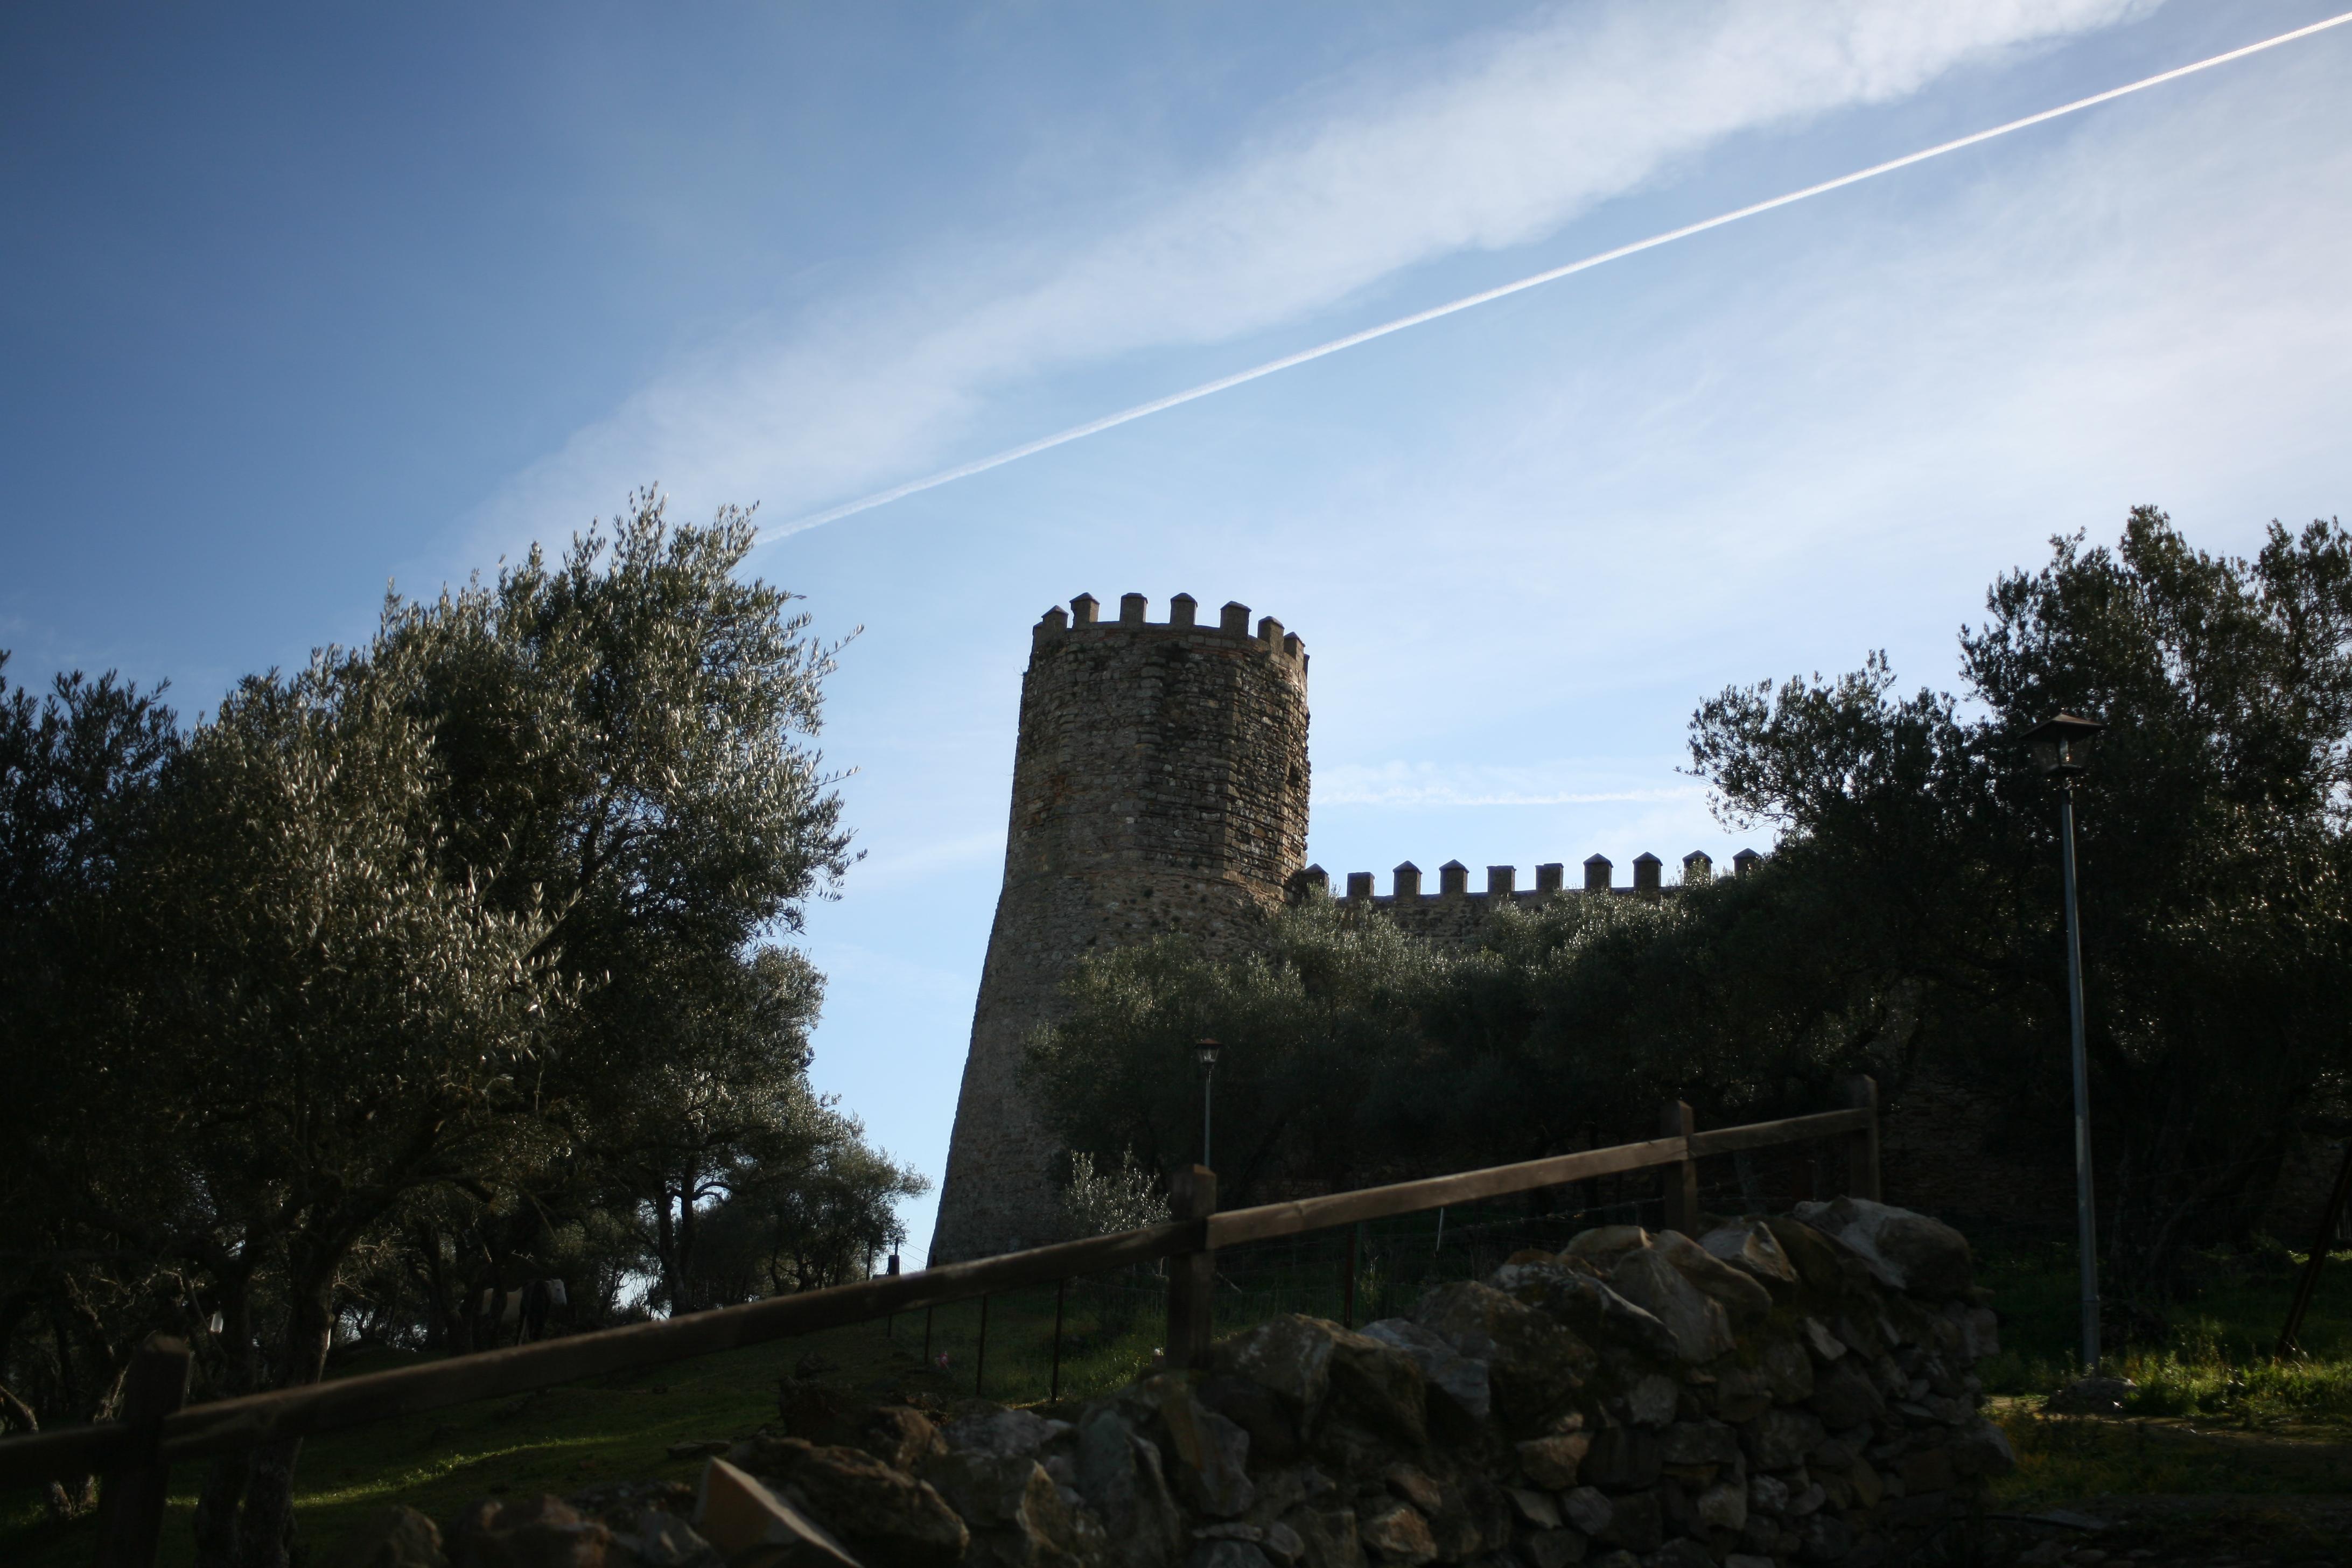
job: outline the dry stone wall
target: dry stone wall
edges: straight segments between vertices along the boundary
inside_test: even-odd
[[[1352,1331],[1314,1318],[1280,1317],[1218,1343],[1204,1372],[1159,1374],[1100,1400],[1041,1412],[971,1412],[945,1426],[932,1458],[915,1466],[972,1531],[964,1561],[1026,1564],[1055,1559],[1106,1568],[1418,1568],[1430,1563],[1487,1563],[1498,1568],[1766,1568],[1767,1564],[1910,1563],[1967,1531],[1990,1479],[2014,1464],[2005,1438],[1979,1412],[1974,1360],[1997,1349],[1994,1317],[1974,1291],[1966,1240],[1935,1220],[1885,1205],[1843,1199],[1792,1216],[1724,1222],[1697,1239],[1620,1226],[1584,1232],[1560,1254],[1522,1253],[1490,1277],[1432,1290],[1411,1314]],[[744,1447],[738,1461],[794,1498],[795,1476],[825,1468],[820,1433],[799,1447]],[[892,1560],[878,1540],[841,1540],[867,1563]]]
[[[1435,1563],[1505,1568],[1771,1568],[1787,1563],[1870,1564],[1962,1560],[1990,1479],[2014,1464],[2005,1436],[1981,1415],[1974,1362],[1997,1349],[1993,1316],[1972,1287],[1969,1246],[1956,1231],[1912,1212],[1844,1198],[1788,1216],[1719,1222],[1697,1238],[1620,1226],[1584,1232],[1559,1254],[1521,1253],[1487,1279],[1433,1289],[1411,1314],[1351,1331],[1324,1320],[1281,1316],[1217,1343],[1205,1370],[1156,1374],[1099,1399],[1047,1407],[866,1405],[823,1384],[786,1383],[778,1423],[709,1466],[691,1525],[626,1497],[594,1519],[596,1498],[484,1505],[462,1516],[446,1541],[455,1568],[538,1563],[839,1568],[1417,1568]],[[434,1527],[413,1514],[387,1522],[422,1542]],[[542,1535],[563,1554],[536,1554]]]
[[[1125,595],[1117,620],[1100,620],[1095,600],[1083,595],[1039,621],[1023,688],[1004,878],[983,971],[929,1260],[938,1263],[1055,1240],[1058,1213],[1049,1174],[1057,1146],[1018,1087],[1016,1073],[1027,1037],[1065,1011],[1059,985],[1084,954],[1181,931],[1201,938],[1211,952],[1246,952],[1304,861],[1308,797],[1307,656],[1299,638],[1269,616],[1250,626],[1248,607],[1228,603],[1214,626],[1198,624],[1194,601],[1177,595],[1165,623],[1148,622],[1143,595]]]

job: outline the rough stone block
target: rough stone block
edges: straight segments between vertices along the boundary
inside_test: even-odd
[[[723,1459],[709,1460],[701,1479],[694,1523],[697,1531],[728,1560],[730,1568],[860,1568],[859,1563],[829,1531],[746,1473]]]
[[[1565,1568],[1584,1560],[1587,1550],[1586,1537],[1573,1530],[1562,1528],[1538,1531],[1522,1541],[1518,1549],[1531,1568]]]
[[[1852,1532],[1845,1521],[1832,1514],[1818,1514],[1807,1520],[1799,1531],[1800,1542],[1799,1554],[1804,1561],[1816,1563],[1837,1563],[1846,1558],[1853,1546]]]
[[[1580,1432],[1540,1437],[1521,1442],[1517,1447],[1521,1470],[1534,1485],[1554,1492],[1577,1487],[1581,1465],[1591,1447],[1592,1436]]]
[[[1286,1514],[1283,1522],[1295,1531],[1301,1542],[1300,1568],[1362,1568],[1365,1554],[1360,1539],[1357,1516],[1352,1510],[1297,1508]]]
[[[1199,1541],[1186,1560],[1185,1568],[1273,1568],[1272,1562],[1260,1544],[1230,1539]]]
[[[379,1517],[352,1551],[351,1561],[360,1568],[450,1568],[438,1528],[431,1519],[413,1507],[394,1506]]]
[[[1492,1384],[1488,1361],[1466,1353],[1429,1328],[1407,1319],[1386,1319],[1365,1325],[1365,1336],[1391,1345],[1412,1357],[1423,1373],[1433,1415],[1443,1409],[1472,1426],[1486,1420],[1493,1406]]]
[[[1611,1499],[1593,1486],[1580,1486],[1564,1494],[1559,1500],[1562,1513],[1569,1524],[1586,1534],[1597,1537],[1607,1529],[1613,1516],[1614,1505]]]
[[[888,1563],[895,1568],[948,1568],[961,1558],[971,1540],[968,1528],[936,1489],[859,1449],[786,1439],[765,1447],[762,1458],[776,1468],[763,1473],[782,1487],[784,1495],[811,1517],[822,1521],[853,1554],[870,1563]]]
[[[1466,1357],[1484,1362],[1491,1370],[1494,1402],[1506,1422],[1523,1431],[1545,1421],[1566,1403],[1597,1367],[1598,1356],[1580,1337],[1546,1314],[1490,1286],[1465,1280],[1426,1294],[1414,1313],[1415,1320]]]
[[[1379,1554],[1384,1563],[1402,1564],[1411,1568],[1434,1561],[1440,1553],[1425,1517],[1411,1506],[1401,1502],[1380,1510],[1360,1521],[1360,1534],[1363,1544]]]
[[[1696,1500],[1696,1510],[1701,1521],[1708,1527],[1736,1531],[1743,1528],[1747,1522],[1748,1500],[1747,1488],[1735,1481],[1721,1481],[1701,1492]]]
[[[1761,1282],[1676,1231],[1661,1231],[1654,1239],[1655,1248],[1690,1284],[1722,1307],[1736,1331],[1751,1329],[1762,1323],[1772,1309],[1773,1299]]]
[[[1801,1463],[1804,1456],[1827,1435],[1819,1418],[1806,1411],[1780,1407],[1767,1413],[1745,1430],[1742,1440],[1750,1463],[1759,1470],[1785,1470]]]
[[[1706,1363],[1728,1352],[1736,1343],[1729,1321],[1720,1304],[1696,1288],[1656,1248],[1643,1248],[1625,1253],[1612,1268],[1609,1283],[1617,1293],[1662,1321],[1672,1338],[1676,1356],[1685,1363]]]
[[[1661,1436],[1660,1451],[1663,1461],[1668,1465],[1691,1466],[1729,1465],[1738,1461],[1741,1450],[1737,1432],[1720,1421],[1679,1422],[1668,1426]]]
[[[1328,1392],[1331,1352],[1345,1330],[1328,1321],[1285,1313],[1213,1344],[1211,1353],[1211,1366],[1264,1388],[1279,1399],[1296,1422],[1312,1424]]]
[[[1656,1435],[1640,1428],[1619,1426],[1595,1433],[1580,1468],[1583,1481],[1616,1494],[1654,1486],[1660,1479],[1663,1464]]]
[[[1627,1300],[1580,1263],[1567,1261],[1507,1264],[1493,1278],[1496,1287],[1552,1317],[1590,1343],[1613,1342],[1633,1345],[1655,1360],[1674,1360],[1677,1354],[1675,1339],[1654,1315]]]
[[[1762,1366],[1748,1368],[1729,1365],[1718,1373],[1714,1400],[1715,1413],[1720,1420],[1737,1426],[1755,1419],[1772,1405],[1775,1395],[1772,1381]]]
[[[1931,1298],[1965,1297],[1972,1283],[1973,1261],[1966,1238],[1949,1226],[1912,1211],[1858,1198],[1842,1197],[1827,1204],[1799,1204],[1795,1217],[1838,1239],[1861,1256],[1877,1279],[1892,1289]]]
[[[1561,1521],[1557,1500],[1550,1493],[1529,1487],[1509,1487],[1505,1489],[1519,1520],[1538,1530],[1559,1529]]]
[[[1828,1427],[1843,1429],[1871,1422],[1886,1410],[1886,1400],[1870,1376],[1849,1359],[1826,1366],[1817,1375],[1810,1407]]]
[[[1655,1491],[1640,1491],[1616,1497],[1610,1523],[1595,1536],[1604,1543],[1640,1552],[1654,1552],[1664,1539],[1661,1502]]]
[[[1626,1386],[1623,1396],[1625,1418],[1633,1425],[1655,1428],[1664,1427],[1673,1421],[1679,1408],[1681,1386],[1674,1380],[1659,1373],[1647,1373],[1632,1380]]]

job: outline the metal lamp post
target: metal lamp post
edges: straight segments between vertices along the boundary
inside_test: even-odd
[[[1203,1099],[1202,1110],[1202,1136],[1201,1163],[1203,1167],[1213,1169],[1211,1154],[1211,1133],[1212,1086],[1214,1068],[1222,1047],[1217,1040],[1204,1037],[1196,1043],[1195,1055],[1202,1072]]]
[[[2085,754],[2090,742],[2107,727],[2105,723],[2062,711],[2031,731],[2024,737],[2042,773],[2058,782],[2062,789],[2061,830],[2070,1010],[2077,1179],[2082,1354],[2085,1372],[2095,1371],[2100,1362],[2100,1323],[2084,1016],[2078,919],[2074,814],[2075,785],[2086,771]]]

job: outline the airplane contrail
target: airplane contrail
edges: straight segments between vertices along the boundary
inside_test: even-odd
[[[1627,257],[1853,184],[2251,56],[2352,22],[2352,10],[2285,33],[1688,225],[1661,233],[1373,326],[1090,421],[968,463],[877,492],[762,532],[778,539],[896,501],[1429,321],[1465,310]]]

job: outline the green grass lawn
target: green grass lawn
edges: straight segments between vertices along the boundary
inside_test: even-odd
[[[2128,1407],[2135,1415],[2191,1416],[2228,1412],[2256,1422],[2290,1419],[2352,1422],[2352,1253],[2334,1254],[2324,1270],[2300,1338],[2305,1355],[2300,1361],[2279,1363],[2270,1359],[2302,1258],[2275,1247],[2242,1258],[2212,1258],[2193,1271],[2194,1295],[2168,1308],[2168,1332],[2162,1343],[2127,1343],[2109,1351],[2110,1369],[2140,1384]],[[2056,1246],[1989,1257],[1980,1271],[2002,1317],[2003,1352],[1979,1368],[1989,1392],[1998,1394],[2044,1394],[2077,1375],[2079,1332],[2078,1289],[2071,1248]]]
[[[1047,1400],[1054,1376],[1055,1293],[1050,1287],[991,1300],[983,1356],[980,1304],[968,1303],[591,1382],[383,1423],[310,1440],[300,1459],[299,1516],[308,1562],[321,1567],[343,1562],[342,1543],[395,1500],[443,1517],[483,1496],[572,1492],[607,1479],[693,1479],[702,1459],[667,1457],[671,1444],[730,1440],[773,1419],[778,1380],[807,1372],[854,1388],[1027,1404]],[[2039,1414],[2039,1396],[2072,1378],[2076,1317],[2071,1255],[2054,1247],[1989,1256],[1980,1272],[2003,1316],[2004,1351],[1979,1368],[2021,1462],[2000,1493],[2011,1505],[2115,1493],[2270,1492],[2309,1496],[2352,1493],[2352,1254],[2338,1256],[2324,1277],[2303,1339],[2310,1357],[2286,1365],[2267,1360],[2294,1278],[2284,1252],[2210,1267],[2200,1294],[2177,1308],[2168,1342],[2126,1349],[2115,1363],[2141,1384],[2126,1421],[2069,1420]],[[1149,1369],[1163,1327],[1159,1280],[1137,1273],[1074,1283],[1061,1305],[1060,1389],[1066,1400],[1121,1386]],[[1428,1228],[1376,1229],[1360,1239],[1356,1321],[1402,1310],[1426,1280],[1483,1273],[1524,1237],[1514,1225],[1463,1217],[1440,1238]],[[1217,1298],[1220,1333],[1286,1310],[1339,1317],[1344,1293],[1344,1236],[1234,1256]],[[43,1521],[37,1499],[21,1491],[0,1500],[0,1562],[38,1568],[88,1563],[95,1539],[89,1521],[60,1530]],[[190,1524],[201,1466],[176,1469],[163,1563],[191,1561]],[[377,1370],[405,1359],[380,1353],[336,1369],[341,1373]]]
[[[2003,1352],[1979,1365],[1998,1418],[2019,1453],[2020,1469],[2000,1485],[2000,1498],[2013,1506],[2100,1497],[2208,1494],[2326,1497],[2352,1493],[2352,1252],[2331,1256],[2301,1335],[2305,1357],[2282,1363],[2270,1358],[2302,1258],[2273,1247],[2242,1257],[2209,1258],[2195,1270],[2196,1292],[2169,1309],[2169,1331],[2160,1342],[2126,1344],[2109,1353],[2109,1370],[2137,1383],[2123,1419],[2053,1416],[2040,1411],[2041,1396],[2078,1375],[2078,1288],[2070,1248],[2056,1246],[1991,1256],[1980,1272],[2003,1318]]]

